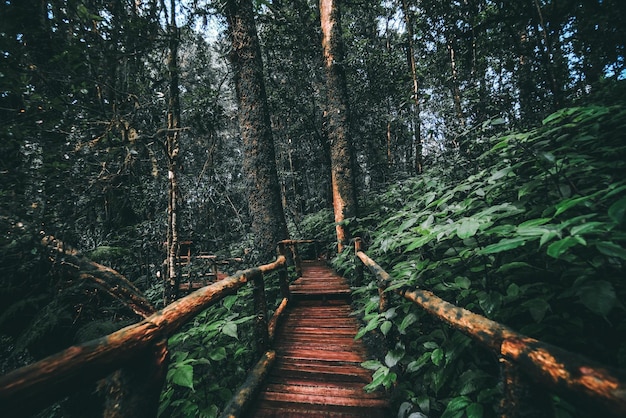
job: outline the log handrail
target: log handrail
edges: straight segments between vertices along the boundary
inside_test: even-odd
[[[80,389],[85,384],[102,378],[119,369],[132,368],[145,361],[145,356],[153,357],[155,366],[162,369],[166,364],[167,350],[165,341],[183,325],[198,314],[224,297],[235,292],[249,281],[256,281],[255,288],[264,289],[261,283],[263,274],[279,270],[282,290],[285,286],[286,276],[286,257],[282,252],[278,257],[274,262],[238,272],[220,281],[200,289],[170,304],[163,309],[135,324],[121,329],[111,334],[65,350],[0,377],[0,409],[3,417],[22,416],[34,412],[51,403]],[[153,408],[121,411],[117,416],[156,416],[156,404]],[[255,291],[255,307],[265,310],[265,301]],[[267,323],[264,312],[256,312],[257,317],[265,327],[264,334],[268,334]],[[271,319],[272,328],[276,326],[276,319]],[[160,384],[151,389],[161,391]],[[153,373],[164,378],[162,371]],[[267,345],[267,337],[261,344]],[[262,350],[268,349],[262,345]],[[158,393],[156,399],[158,404]]]
[[[499,323],[445,301],[428,290],[400,288],[393,291],[397,294],[421,307],[428,313],[479,342],[497,355],[500,362],[506,369],[504,374],[508,376],[504,383],[506,396],[519,392],[518,388],[506,388],[507,384],[517,384],[527,378],[558,394],[582,399],[604,411],[605,415],[626,416],[626,373],[622,370],[615,370],[579,355],[521,334]],[[355,253],[358,258],[378,280],[380,300],[379,307],[381,311],[387,310],[389,303],[387,287],[391,280],[391,276],[362,251],[360,239],[355,239]],[[517,399],[504,399],[504,409],[515,409],[519,407]],[[511,374],[524,374],[523,379],[511,378]]]

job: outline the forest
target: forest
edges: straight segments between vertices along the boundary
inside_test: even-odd
[[[352,239],[360,237],[369,255],[393,276],[392,287],[428,288],[444,299],[538,339],[626,371],[626,99],[626,4],[621,0],[383,0],[1,0],[0,11],[0,376],[71,346],[103,336],[134,323],[179,298],[185,277],[201,276],[208,267],[200,261],[183,265],[178,261],[186,252],[219,260],[220,275],[274,261],[279,240],[315,239],[326,261],[351,281],[353,306],[362,325],[357,337],[366,341],[376,358],[363,364],[374,376],[367,389],[387,392],[395,418],[499,417],[499,369],[489,353],[472,348],[472,341],[403,300],[381,314],[374,277],[358,280]],[[249,343],[254,314],[243,290],[198,315],[168,341],[170,363],[157,410],[160,417],[217,417],[259,355]],[[101,417],[98,402],[106,391],[101,384],[53,404],[35,417]],[[555,395],[549,398],[551,416],[562,418],[591,416],[584,406]],[[276,299],[279,303],[277,278],[271,276],[266,286]]]

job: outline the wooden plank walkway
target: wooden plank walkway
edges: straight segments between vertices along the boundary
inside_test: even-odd
[[[335,273],[322,262],[304,262],[302,277],[296,280],[290,287],[292,298],[289,312],[278,332],[276,339],[276,361],[255,402],[250,409],[251,417],[389,417],[387,400],[382,393],[366,393],[362,388],[371,381],[371,372],[360,367],[360,363],[367,359],[366,350],[361,340],[353,340],[359,328],[357,322],[351,314],[349,287],[345,279]]]

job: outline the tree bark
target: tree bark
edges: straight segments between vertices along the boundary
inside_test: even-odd
[[[235,87],[239,106],[239,124],[244,146],[244,173],[247,177],[249,210],[252,221],[252,231],[259,261],[265,261],[274,258],[277,242],[288,237],[277,172],[275,153],[265,86],[263,78],[263,66],[251,0],[226,0],[224,9],[228,23],[232,45],[230,60],[233,67]]]
[[[358,211],[354,180],[354,153],[350,137],[348,113],[349,111],[346,79],[343,67],[343,43],[341,37],[341,25],[339,0],[320,0],[320,17],[322,32],[322,45],[326,75],[326,86],[327,104],[326,119],[331,155],[331,177],[333,197],[333,204],[339,253],[350,239],[350,234],[344,223],[346,219],[356,216]]]
[[[180,280],[177,260],[179,249],[178,205],[179,195],[178,179],[180,146],[179,142],[180,126],[180,109],[179,92],[178,55],[179,33],[176,22],[176,0],[170,0],[170,21],[168,26],[169,38],[169,52],[167,60],[167,64],[169,75],[169,97],[167,119],[168,133],[166,139],[166,146],[168,165],[168,219],[166,244],[167,248],[166,269],[165,281],[166,280],[164,303],[167,304],[176,299],[178,295]]]
[[[402,0],[402,5],[407,33],[407,52],[408,64],[412,79],[412,88],[413,108],[411,121],[414,133],[414,146],[415,152],[414,169],[416,174],[421,174],[423,170],[421,133],[420,108],[419,83],[417,72],[415,56],[413,40],[414,35],[413,28],[413,24],[407,0]]]

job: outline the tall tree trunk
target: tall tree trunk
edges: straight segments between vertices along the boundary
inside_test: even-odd
[[[541,56],[545,69],[553,99],[554,104],[553,109],[554,110],[562,107],[562,91],[555,72],[555,62],[554,49],[552,48],[552,44],[549,38],[545,21],[541,6],[537,0],[534,0],[535,9],[536,9],[540,27],[542,29],[537,28],[537,32],[541,31],[541,39],[539,45],[543,44]]]
[[[167,282],[165,300],[166,304],[177,298],[180,280],[177,260],[179,251],[178,202],[179,198],[178,181],[180,144],[179,145],[180,122],[179,79],[177,57],[178,53],[179,33],[176,22],[175,0],[170,0],[170,21],[168,26],[169,38],[169,53],[167,59],[167,64],[169,75],[169,98],[167,118],[168,130],[166,138],[166,146],[168,166],[168,215],[167,238],[166,278]]]
[[[346,219],[357,215],[357,203],[354,180],[354,155],[349,132],[347,85],[343,65],[343,45],[341,37],[341,26],[339,0],[320,0],[320,15],[322,34],[322,45],[326,75],[326,83],[327,105],[326,117],[331,155],[331,177],[333,196],[333,204],[339,253],[350,238],[349,232],[343,223]]]
[[[274,257],[277,242],[288,237],[277,172],[275,153],[263,74],[263,66],[251,0],[227,0],[224,8],[229,28],[232,45],[230,57],[234,72],[234,79],[239,108],[239,124],[244,146],[244,162],[243,167],[248,183],[248,203],[255,243],[255,250],[258,251],[259,261],[266,261]]]
[[[454,110],[460,127],[463,128],[465,127],[465,120],[464,115],[462,110],[461,99],[461,94],[459,86],[458,74],[456,57],[456,53],[454,48],[452,35],[450,35],[449,31],[446,31],[446,42],[449,55],[451,72],[452,78],[452,87],[451,87],[453,98],[454,106]]]
[[[423,171],[422,144],[421,137],[420,104],[419,88],[413,40],[414,36],[413,28],[413,24],[410,11],[407,0],[402,0],[402,5],[407,34],[407,52],[408,64],[412,79],[412,97],[414,102],[412,112],[411,124],[413,128],[414,136],[413,140],[414,144],[415,154],[414,169],[416,174],[421,174]]]

